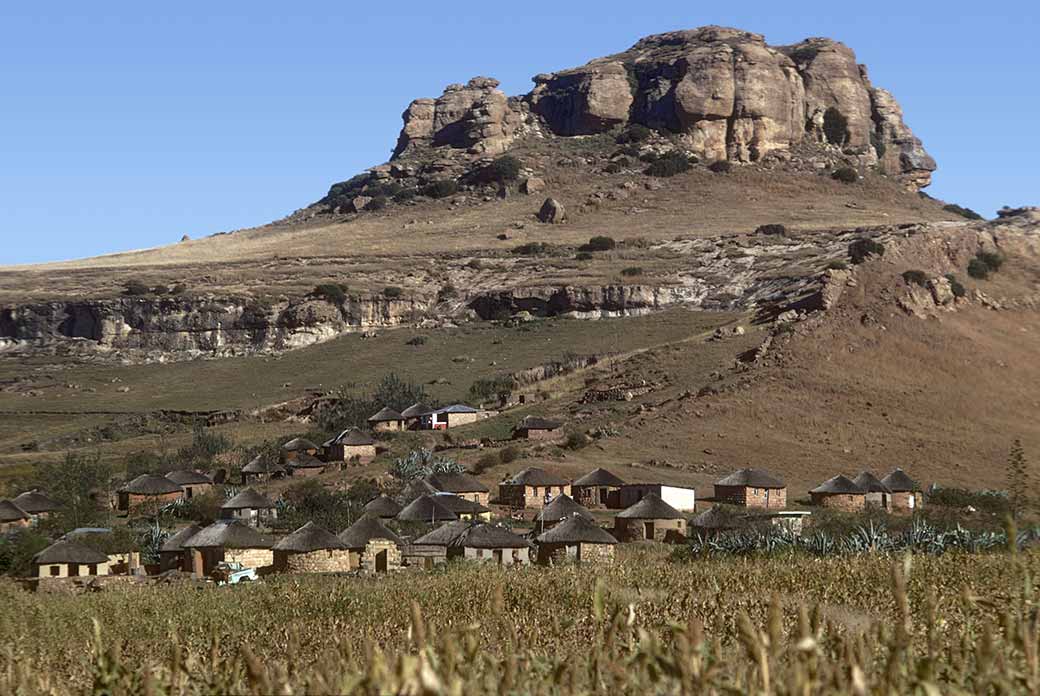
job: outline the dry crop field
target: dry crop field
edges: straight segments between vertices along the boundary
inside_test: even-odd
[[[502,569],[455,563],[438,572],[381,578],[273,577],[253,586],[197,589],[190,585],[155,586],[72,597],[26,593],[10,584],[0,584],[0,624],[4,625],[5,648],[0,653],[0,692],[30,694],[90,690],[97,694],[320,693],[392,694],[707,693],[1036,693],[1040,685],[1036,575],[1040,558],[1034,551],[904,557],[870,554],[849,557],[707,558],[691,562],[671,561],[660,546],[625,549],[617,566]]]

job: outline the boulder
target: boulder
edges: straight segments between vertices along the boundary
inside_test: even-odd
[[[353,212],[357,213],[362,212],[373,199],[367,196],[357,196],[351,200],[348,212]]]
[[[538,218],[541,222],[549,224],[560,224],[566,221],[566,211],[564,206],[558,201],[552,198],[546,198],[538,213]]]
[[[929,279],[927,286],[936,305],[943,306],[953,303],[956,299],[950,281],[944,277]]]
[[[526,195],[532,195],[544,191],[546,187],[545,181],[543,179],[535,177],[530,177],[523,180],[520,184],[519,188],[520,192]]]

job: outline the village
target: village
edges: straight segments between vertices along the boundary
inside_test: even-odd
[[[319,445],[299,436],[283,443],[277,463],[256,458],[242,466],[233,485],[225,471],[203,472],[185,469],[137,476],[117,489],[109,503],[120,515],[156,518],[167,508],[219,490],[226,496],[216,520],[206,525],[194,520],[165,536],[157,557],[143,563],[141,552],[130,548],[101,551],[84,542],[84,536],[112,533],[106,528],[82,528],[64,534],[32,558],[33,574],[25,586],[40,591],[80,591],[110,584],[180,579],[230,584],[255,581],[273,573],[312,573],[362,575],[429,569],[457,559],[507,566],[614,563],[617,544],[648,543],[681,544],[751,527],[777,527],[799,535],[815,509],[833,509],[853,513],[871,509],[910,514],[924,504],[920,485],[898,467],[882,478],[867,470],[852,478],[840,473],[808,491],[810,505],[789,506],[787,485],[781,479],[761,469],[743,468],[715,481],[712,494],[699,496],[693,486],[650,481],[628,482],[602,467],[571,480],[531,465],[499,482],[496,491],[466,471],[432,471],[416,477],[394,493],[380,492],[365,503],[361,514],[346,529],[326,529],[311,520],[289,533],[273,534],[281,504],[272,485],[289,480],[312,479],[375,459],[381,438],[407,431],[446,430],[487,418],[489,413],[460,403],[433,410],[418,402],[400,412],[385,406],[368,419],[368,432],[353,427]],[[32,490],[0,502],[0,533],[10,536],[39,525],[61,507],[42,490]],[[562,421],[528,415],[513,425],[514,440],[557,442],[565,430]]]

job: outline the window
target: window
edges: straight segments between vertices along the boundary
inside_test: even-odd
[[[49,576],[56,577],[60,575],[60,566],[56,565],[49,566]]]

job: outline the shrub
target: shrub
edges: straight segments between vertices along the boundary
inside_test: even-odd
[[[711,172],[719,174],[729,174],[732,170],[732,163],[727,160],[719,160],[712,163],[707,167]]]
[[[373,198],[364,206],[364,209],[368,211],[377,211],[385,209],[387,207],[388,201],[387,197],[381,195]]]
[[[576,254],[575,260],[582,261],[587,261],[593,259],[593,254],[583,251]]]
[[[848,126],[848,121],[840,111],[833,107],[829,107],[824,114],[823,132],[828,142],[833,145],[842,146],[847,142],[849,137]]]
[[[521,255],[542,255],[551,253],[552,249],[552,246],[544,242],[529,242],[517,247],[512,250],[513,253]]]
[[[780,224],[766,224],[758,227],[755,231],[756,234],[775,236],[786,236],[786,229],[784,225]]]
[[[388,286],[382,289],[382,295],[389,299],[394,299],[402,297],[403,292],[402,288],[395,286]]]
[[[650,164],[646,171],[646,174],[657,177],[670,177],[688,171],[691,165],[688,157],[684,154],[676,151],[671,151]]]
[[[622,165],[618,162],[609,162],[604,168],[603,172],[610,174],[616,174],[622,172]]]
[[[408,340],[406,344],[410,346],[421,346],[426,344],[428,340],[426,336],[422,335],[417,335]]]
[[[123,283],[123,294],[129,296],[139,296],[151,294],[151,288],[144,282],[138,279],[129,279]]]
[[[653,131],[649,128],[641,124],[632,123],[617,137],[616,142],[619,144],[626,144],[643,142],[647,140],[653,135]]]
[[[951,291],[955,297],[960,298],[965,296],[967,291],[965,287],[954,274],[946,274],[945,278],[949,281],[951,287]]]
[[[423,194],[428,197],[436,199],[444,198],[453,195],[458,192],[458,185],[454,180],[448,179],[441,179],[430,183],[423,188]]]
[[[969,261],[967,268],[968,275],[976,279],[983,280],[987,279],[990,273],[989,267],[979,258],[974,258]]]
[[[489,167],[495,180],[500,182],[513,181],[517,179],[522,168],[522,162],[514,156],[510,155],[505,155],[495,160]]]
[[[404,203],[413,199],[416,195],[415,189],[403,189],[392,196],[392,201],[399,203]]]
[[[499,453],[495,452],[488,452],[480,457],[470,468],[470,474],[479,475],[501,463],[500,460]]]
[[[621,275],[628,277],[641,276],[643,273],[643,267],[634,266],[632,267],[628,267],[621,270]]]
[[[481,270],[485,268],[485,264],[479,259],[471,259],[466,265],[467,268],[474,270]]]
[[[373,198],[381,197],[386,198],[391,197],[401,192],[403,188],[401,184],[397,182],[385,182],[370,185],[365,187],[364,194]]]
[[[564,443],[563,447],[570,450],[579,450],[587,446],[591,440],[586,434],[578,432],[572,432],[567,437]]]
[[[658,160],[660,156],[656,152],[652,151],[647,152],[643,153],[638,156],[639,160],[648,163],[652,163]]]
[[[343,197],[347,197],[355,195],[363,189],[370,178],[370,174],[364,173],[355,176],[346,181],[336,183],[331,186],[327,195],[328,200]]]
[[[982,251],[977,253],[977,258],[983,262],[992,272],[998,271],[1002,266],[1004,262],[1004,258],[999,253]]]
[[[316,297],[338,305],[346,301],[347,297],[347,286],[340,284],[327,283],[317,285],[314,289],[311,294]]]
[[[514,445],[509,445],[500,452],[499,458],[502,463],[507,464],[517,460],[521,454],[520,448]]]
[[[441,302],[458,297],[458,291],[450,282],[441,287],[438,292],[437,298],[439,302]]]
[[[903,272],[902,277],[907,284],[915,284],[919,286],[924,287],[927,283],[928,278],[925,272],[920,270],[913,269]]]
[[[831,175],[833,179],[843,183],[849,184],[856,183],[859,179],[859,174],[853,167],[842,167],[837,170]]]
[[[616,246],[616,242],[612,237],[606,236],[593,236],[586,244],[579,246],[579,251],[586,252],[596,252],[613,250]]]
[[[827,264],[826,268],[833,270],[845,270],[848,268],[848,264],[842,260],[832,260]]]
[[[984,217],[972,209],[951,203],[943,206],[943,210],[951,213],[956,214],[971,220],[984,220]]]
[[[870,255],[883,256],[885,252],[885,247],[882,243],[872,239],[864,238],[850,243],[848,251],[852,264],[859,264],[865,261]]]

